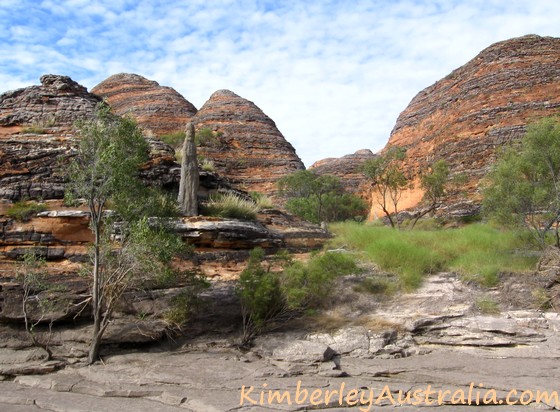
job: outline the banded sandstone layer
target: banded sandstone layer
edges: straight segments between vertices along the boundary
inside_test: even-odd
[[[461,198],[457,195],[446,206],[450,212],[465,213],[475,211],[480,200],[480,182],[496,159],[496,153],[499,148],[513,141],[519,140],[525,133],[527,124],[543,116],[557,115],[560,108],[560,39],[529,35],[493,44],[484,50],[473,59],[434,84],[418,93],[398,118],[386,147],[398,146],[407,148],[407,158],[405,162],[405,172],[416,179],[416,187],[404,196],[401,205],[405,208],[411,208],[417,205],[422,196],[417,177],[434,161],[444,159],[449,163],[451,174],[463,173],[468,179],[464,189],[468,202],[461,204]]]
[[[116,113],[120,115],[131,114],[143,129],[148,130],[158,136],[184,130],[186,124],[197,112],[197,108],[171,87],[161,86],[156,82],[135,74],[121,73],[109,77],[92,89],[92,93],[105,98]]]
[[[285,175],[305,168],[292,145],[287,141],[270,118],[252,102],[243,98],[228,90],[219,90],[211,95],[210,99],[203,105],[194,118],[198,130],[207,128],[215,132],[215,141],[200,147],[199,154],[213,161],[219,174],[228,178],[234,187],[244,190],[272,194],[276,191],[276,181]]]

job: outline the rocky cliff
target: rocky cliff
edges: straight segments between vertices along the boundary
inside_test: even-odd
[[[480,200],[479,183],[495,159],[498,148],[522,137],[528,123],[540,117],[558,114],[560,107],[560,39],[529,35],[493,44],[484,50],[473,59],[436,83],[418,93],[398,118],[387,146],[399,146],[407,148],[406,172],[415,177],[431,163],[439,159],[448,160],[452,174],[464,173],[469,178],[465,188],[468,200],[466,209],[459,205],[461,198],[451,199],[451,209],[458,207],[465,212],[476,210],[476,204]],[[414,207],[421,198],[421,192],[418,186],[404,197],[402,203],[403,207]]]
[[[201,143],[199,154],[213,161],[219,174],[228,177],[234,186],[244,190],[272,194],[276,191],[275,182],[284,175],[305,168],[291,144],[287,142],[274,123],[266,114],[252,102],[245,99],[228,90],[219,90],[211,95],[210,99],[203,105],[194,118],[198,132],[202,129],[210,129],[213,133],[212,137]]]
[[[330,158],[319,160],[309,167],[318,174],[325,174],[334,175],[340,178],[345,188],[350,192],[362,195],[367,193],[369,185],[360,169],[364,162],[369,159],[376,157],[369,149],[363,149],[339,158]]]
[[[172,88],[160,85],[156,82],[135,74],[120,73],[109,77],[92,89],[93,93],[106,99],[116,113],[120,115],[130,114],[135,118],[140,126],[158,136],[178,131],[183,131],[187,122],[192,118],[197,111],[195,107],[180,94]]]

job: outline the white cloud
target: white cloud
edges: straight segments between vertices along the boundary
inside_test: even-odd
[[[43,1],[39,6],[32,0],[21,0],[11,4],[16,9],[0,9],[1,27],[9,27],[15,37],[8,39],[0,32],[0,77],[3,86],[19,85],[48,72],[66,74],[90,88],[110,75],[120,72],[137,73],[174,88],[199,108],[216,89],[227,88],[254,102],[270,116],[308,166],[319,158],[340,156],[364,148],[377,150],[383,147],[399,114],[417,93],[472,58],[491,43],[530,33],[560,36],[560,28],[552,16],[560,15],[560,2],[541,0],[532,1],[470,0],[463,1],[421,0],[330,2],[311,0],[288,2],[263,2],[251,0],[208,2],[202,0],[190,1],[79,0]]]

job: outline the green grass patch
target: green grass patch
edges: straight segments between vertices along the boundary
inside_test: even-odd
[[[258,212],[259,208],[255,202],[243,198],[233,193],[213,195],[203,208],[203,212],[205,215],[246,220],[255,220]]]
[[[452,229],[399,231],[386,227],[363,225],[351,222],[331,224],[330,230],[337,235],[333,243],[338,247],[346,245],[352,249],[359,251],[383,270],[398,274],[402,288],[409,290],[417,288],[425,275],[443,271],[457,271],[467,280],[473,280],[485,286],[494,286],[499,282],[499,272],[525,272],[534,268],[538,257],[534,254],[520,253],[528,250],[530,246],[525,237],[519,232],[501,229],[478,223]]]
[[[26,221],[30,219],[34,215],[47,209],[46,205],[32,201],[18,201],[8,208],[6,215],[19,221]]]

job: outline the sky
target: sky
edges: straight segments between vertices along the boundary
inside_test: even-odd
[[[90,89],[114,73],[135,73],[175,89],[199,109],[215,90],[228,89],[256,104],[273,120],[307,166],[320,159],[341,156],[366,148],[376,152],[384,147],[399,115],[416,94],[470,60],[492,43],[527,34],[560,37],[560,0],[304,0],[298,1],[238,0],[0,0],[0,92],[37,84],[41,75],[48,73],[66,75]]]

